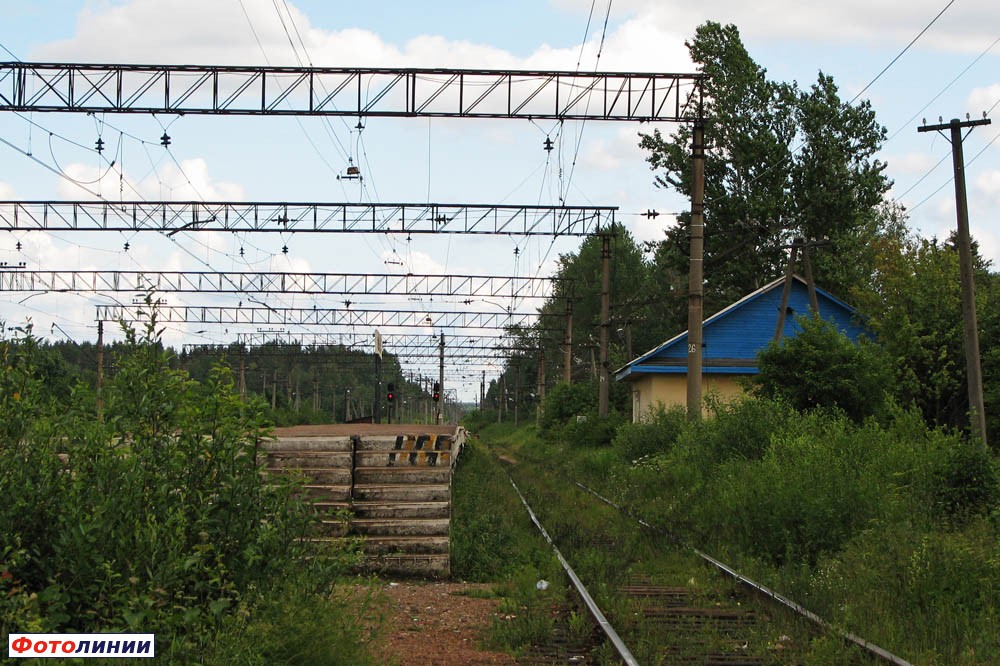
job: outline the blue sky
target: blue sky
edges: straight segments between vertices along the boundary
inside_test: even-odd
[[[820,70],[833,76],[847,99],[863,88],[947,5],[946,0],[862,0],[746,3],[726,0],[686,3],[673,0],[612,0],[600,61],[597,56],[608,3],[595,0],[590,29],[585,31],[592,4],[583,0],[488,2],[352,2],[305,0],[157,0],[0,2],[0,44],[22,60],[223,64],[295,64],[296,56],[318,65],[576,69],[692,71],[683,43],[707,19],[738,24],[751,54],[774,78],[809,85]],[[0,115],[0,135],[71,178],[89,182],[106,197],[138,192],[143,198],[346,201],[418,201],[556,204],[562,195],[569,204],[621,205],[621,217],[639,239],[658,239],[669,216],[650,221],[637,214],[651,207],[665,213],[687,208],[684,198],[655,188],[635,134],[650,128],[617,123],[557,123],[471,120],[369,120],[360,135],[347,122],[285,119],[106,117],[34,114],[35,126],[12,114]],[[29,234],[0,236],[0,260],[47,269],[150,269],[285,270],[546,275],[560,253],[573,250],[579,241],[445,238],[259,236],[243,238],[212,233],[167,240],[155,235]],[[1000,102],[1000,44],[1000,4],[956,0],[926,34],[865,93],[892,137],[882,150],[895,195],[912,210],[911,225],[926,235],[944,236],[955,224],[950,164],[947,140],[915,131],[921,118],[978,116]],[[973,131],[965,143],[972,229],[987,256],[1000,264],[1000,123]],[[39,295],[20,305],[23,295],[0,293],[0,317],[14,323],[32,316],[40,333],[94,338],[93,296]],[[0,146],[0,198],[36,199],[86,197],[70,183],[6,146]],[[122,130],[145,141],[124,138],[113,170],[94,153],[64,141],[63,137],[90,147],[98,136],[116,142]],[[171,342],[224,341],[231,334],[178,325],[167,332]],[[335,179],[351,159],[363,166],[366,189]],[[334,306],[336,300],[286,297],[275,305]],[[280,19],[300,34],[307,49],[293,54]],[[217,297],[171,297],[171,303],[229,302]],[[174,140],[169,155],[157,143],[165,127]],[[547,136],[556,140],[559,150],[546,154],[541,143]],[[405,304],[378,299],[373,305],[396,308]]]

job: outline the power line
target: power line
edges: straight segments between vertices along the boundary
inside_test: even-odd
[[[890,69],[927,31],[950,7],[954,4],[955,0],[950,0],[947,4],[896,56],[863,88],[848,102],[848,106],[852,104]]]

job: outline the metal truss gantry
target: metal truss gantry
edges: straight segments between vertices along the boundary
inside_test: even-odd
[[[308,359],[311,364],[324,358],[340,358],[353,352],[371,352],[371,344],[354,346],[336,344],[320,345],[293,350],[277,348],[269,348],[264,344],[253,346],[253,353],[256,357]],[[523,354],[525,350],[513,350],[482,343],[477,345],[450,349],[446,347],[444,360],[448,365],[467,364],[485,360],[500,361]],[[386,355],[391,356],[402,362],[419,361],[433,362],[434,367],[438,365],[440,354],[437,348],[410,346],[385,351]],[[183,346],[186,351],[198,349],[227,355],[237,353],[232,347],[216,344],[188,344]],[[304,354],[308,350],[308,357]]]
[[[372,348],[374,343],[373,335],[365,333],[343,332],[330,332],[310,333],[260,331],[236,334],[236,344],[255,347],[267,344],[288,345],[296,345],[306,350],[332,345],[336,345],[353,348],[357,347]],[[499,333],[491,335],[456,333],[446,337],[445,350],[456,348],[510,349],[512,345],[518,346],[518,338]],[[395,354],[397,349],[440,349],[440,340],[439,333],[416,334],[412,333],[387,333],[381,335],[383,347],[387,353]],[[523,349],[523,345],[519,345],[517,349]]]
[[[562,315],[519,312],[500,312],[353,309],[210,306],[180,306],[156,305],[157,320],[166,323],[187,323],[237,325],[266,325],[382,328],[485,329],[502,329],[521,326],[529,326],[538,319],[561,319]],[[96,305],[96,321],[115,321],[138,322],[147,321],[150,308],[146,306]],[[561,326],[541,327],[536,330],[563,330]]]
[[[101,231],[159,231],[172,235],[181,231],[372,233],[400,233],[509,234],[529,236],[587,236],[614,227],[616,207],[553,206],[419,203],[376,203],[211,202],[128,201],[0,201],[0,230]]]
[[[485,297],[498,298],[546,298],[551,295],[554,279],[546,277],[363,274],[246,272],[158,271],[54,271],[4,270],[0,273],[0,291],[35,292],[140,292],[176,293],[197,292],[238,293],[340,294]]]
[[[306,115],[368,117],[435,117],[569,119],[684,122],[701,120],[704,74],[490,70],[415,68],[346,68],[96,64],[0,62],[0,110],[35,112],[284,115]]]

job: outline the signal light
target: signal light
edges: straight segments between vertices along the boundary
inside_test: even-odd
[[[387,402],[394,402],[394,394],[395,392],[393,383],[389,383],[387,387]]]
[[[435,382],[433,388],[433,400],[437,403],[440,399],[440,383]]]

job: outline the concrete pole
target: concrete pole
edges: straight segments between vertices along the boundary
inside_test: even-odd
[[[545,396],[545,353],[544,348],[540,346],[539,351],[539,357],[537,379],[537,387],[536,394],[537,398],[536,407],[536,423],[540,422],[543,412],[543,403]]]
[[[704,122],[699,119],[695,124],[693,130],[692,162],[693,166],[690,235],[690,254],[687,370],[687,416],[689,420],[697,420],[701,419],[702,387],[702,346],[704,247],[705,131]]]
[[[602,244],[601,254],[602,272],[602,279],[600,317],[600,353],[598,417],[607,417],[609,412],[609,379],[610,297],[610,276],[611,238],[608,233],[601,236]]]
[[[104,364],[104,322],[99,320],[98,325],[97,352],[97,385],[96,389],[97,407],[97,416],[99,421],[103,421],[103,386]]]
[[[382,384],[381,379],[381,373],[382,359],[377,353],[375,356],[375,388],[373,406],[373,421],[376,425],[381,423],[381,406],[382,402],[381,389]]]
[[[240,358],[239,391],[241,402],[246,402],[246,373],[245,350],[245,345],[240,344]]]
[[[440,397],[436,409],[436,418],[435,422],[439,424],[443,423],[443,407],[445,399],[444,366],[445,342],[445,335],[443,331],[440,333],[439,354],[439,371]]]
[[[572,298],[567,298],[566,305],[566,314],[564,344],[563,352],[564,356],[563,369],[563,381],[567,383],[572,383],[572,363],[573,357],[572,353],[573,345],[572,341],[573,329],[573,302]]]

